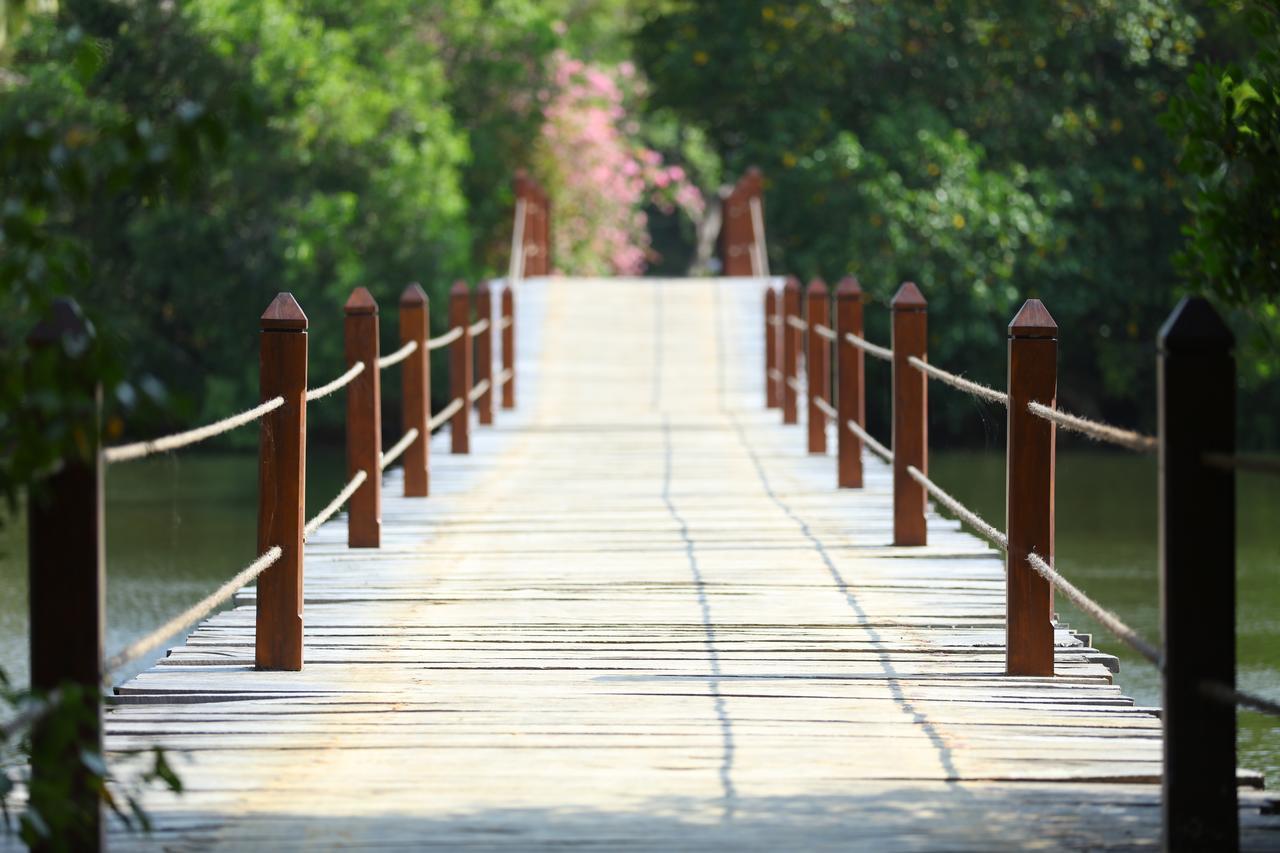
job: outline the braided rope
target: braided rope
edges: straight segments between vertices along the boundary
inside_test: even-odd
[[[831,341],[836,341],[838,337],[836,332],[832,329],[820,323],[815,323],[813,329],[819,336]]]
[[[486,393],[490,390],[491,384],[490,379],[484,379],[473,387],[468,394],[468,398],[469,402],[474,402],[480,399]]]
[[[824,399],[822,397],[814,396],[811,401],[815,407],[819,409],[826,417],[833,420],[838,419],[838,413],[837,409]]]
[[[863,338],[852,333],[845,333],[844,340],[850,344],[862,350],[875,357],[888,361],[892,361],[893,353],[891,349],[881,347],[870,342]]]
[[[447,421],[463,407],[464,403],[463,398],[455,398],[438,413],[429,420],[428,427],[428,432],[433,432]]]
[[[362,361],[355,364],[339,377],[326,384],[307,391],[305,399],[308,403],[326,397],[347,385],[365,370],[365,363]]]
[[[804,394],[805,390],[804,385],[795,377],[787,377],[786,380],[787,385],[797,394]]]
[[[1280,459],[1273,459],[1213,453],[1205,455],[1204,460],[1207,465],[1223,470],[1237,470],[1254,473],[1271,474],[1280,474]]]
[[[753,274],[758,277],[769,277],[769,268],[763,216],[761,202],[759,196],[752,196],[749,202],[749,207],[751,216],[753,241],[752,246],[752,262]]]
[[[1202,692],[1213,698],[1231,704],[1239,705],[1258,712],[1276,716],[1280,716],[1280,704],[1274,701],[1262,696],[1238,690],[1216,682],[1204,682],[1200,685]]]
[[[379,469],[384,470],[406,451],[409,446],[417,439],[419,432],[416,427],[411,429],[398,441],[388,450],[381,454]]]
[[[500,331],[507,329],[513,325],[514,319],[512,316],[508,315],[500,319],[498,327]]]
[[[379,358],[377,362],[379,368],[382,369],[392,366],[404,360],[417,349],[418,343],[415,339],[408,342],[394,352]]]
[[[177,433],[159,438],[103,449],[103,457],[106,463],[122,462],[146,457],[156,453],[170,451],[206,440],[256,420],[284,404],[284,397],[276,396],[251,409],[198,428]]]
[[[769,368],[767,372],[769,379],[773,381],[780,381],[783,377],[782,372],[776,368]]]
[[[428,339],[428,350],[434,350],[446,346],[460,338],[464,330],[462,326],[456,326],[445,333],[437,337]]]
[[[469,328],[470,334],[474,337],[482,334],[490,328],[490,320],[487,318],[483,318],[473,323]]]
[[[930,377],[977,397],[1002,405],[1008,406],[1008,395],[990,387],[957,375],[933,366],[916,356],[909,356],[907,360],[910,365],[921,371]]]
[[[283,553],[281,546],[273,546],[215,591],[142,638],[130,644],[105,662],[105,672],[114,672],[150,653],[184,628],[201,620],[234,596],[242,588],[279,560]]]
[[[793,315],[788,315],[785,317],[785,321],[789,326],[803,332],[808,329],[808,324],[797,316]]]
[[[775,314],[771,314],[766,316],[766,322],[770,325],[776,327],[780,327],[784,324],[781,315]]]
[[[499,388],[512,379],[514,375],[514,372],[512,368],[504,368],[498,375],[495,380],[495,386]]]
[[[1027,408],[1033,414],[1069,430],[1103,442],[1109,443],[1142,453],[1154,452],[1158,447],[1158,440],[1154,437],[1063,412],[1036,402],[1029,402]]]
[[[845,421],[846,428],[865,443],[870,450],[885,461],[891,463],[893,459],[893,455],[891,451],[879,442],[868,432],[863,427],[852,420]]]
[[[983,537],[995,545],[1002,551],[1007,551],[1008,540],[1006,535],[987,522],[931,480],[913,465],[906,468],[908,475],[927,490],[930,495]]]
[[[348,482],[332,501],[304,526],[304,541],[310,538],[325,522],[329,520],[366,480],[368,476],[364,470],[359,470]]]

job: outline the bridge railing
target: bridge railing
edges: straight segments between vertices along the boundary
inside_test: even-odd
[[[837,425],[836,480],[839,488],[863,487],[863,446],[893,466],[893,544],[918,547],[927,544],[927,497],[931,496],[1006,555],[1006,674],[1040,678],[1054,675],[1053,593],[1059,591],[1162,673],[1164,742],[1163,804],[1166,847],[1181,849],[1233,849],[1238,841],[1235,705],[1280,714],[1278,704],[1235,688],[1235,469],[1243,467],[1275,473],[1277,466],[1235,455],[1235,370],[1230,332],[1205,299],[1185,298],[1160,330],[1157,365],[1159,436],[1151,436],[1067,413],[1056,408],[1058,327],[1040,300],[1028,300],[1008,326],[1007,388],[1002,392],[929,364],[927,354],[927,302],[915,284],[904,283],[892,300],[892,346],[875,345],[863,337],[863,291],[848,277],[835,290],[835,328],[828,325],[828,292],[821,280],[810,283],[802,315],[799,282],[791,276],[778,292],[768,286],[764,295],[765,405],[780,408],[784,424],[797,423],[797,395],[808,394],[807,450],[824,454],[827,422]],[[1161,644],[1146,639],[1056,571],[1054,564],[1054,486],[1058,427],[1129,450],[1159,455]],[[1005,530],[998,530],[927,477],[927,394],[931,380],[1007,409]],[[892,363],[892,438],[887,448],[865,429],[865,355]],[[835,349],[835,380],[828,372]],[[799,380],[802,361],[808,383]]]
[[[489,282],[480,282],[473,296],[464,282],[454,283],[449,296],[449,330],[431,338],[428,296],[417,283],[407,286],[399,298],[399,348],[384,355],[379,352],[379,310],[373,295],[364,287],[355,288],[343,309],[345,372],[329,382],[308,387],[308,319],[292,294],[279,293],[260,318],[260,405],[205,426],[150,440],[101,449],[97,421],[101,389],[89,387],[95,413],[86,457],[68,459],[28,504],[30,601],[31,683],[46,699],[1,727],[10,736],[20,727],[32,726],[33,754],[32,778],[68,772],[85,752],[102,753],[102,690],[108,679],[224,605],[248,584],[257,581],[254,663],[257,669],[295,671],[303,668],[304,542],[346,504],[348,547],[373,549],[381,545],[382,472],[401,460],[405,497],[428,497],[430,489],[430,441],[432,433],[449,422],[452,453],[469,454],[472,412],[481,425],[492,424],[498,392],[503,409],[515,408],[515,286],[526,275],[549,271],[549,204],[537,183],[518,178],[511,278],[503,282],[497,318]],[[104,569],[104,467],[191,446],[255,422],[260,423],[257,558],[213,592],[104,661]],[[347,482],[319,513],[305,521],[307,408],[345,388]],[[71,345],[91,332],[75,304],[64,300],[32,336],[33,345],[54,348],[67,360],[84,348]],[[103,845],[100,796],[86,769],[72,771],[78,811],[86,816],[84,832],[70,845],[76,849],[98,849]],[[382,450],[382,371],[399,366],[402,391],[402,435],[388,450]],[[91,723],[71,739],[44,729],[51,712],[74,693]],[[448,355],[451,401],[431,415],[431,355],[438,350]],[[494,337],[501,334],[501,369],[494,373]]]

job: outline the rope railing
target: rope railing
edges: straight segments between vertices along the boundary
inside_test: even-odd
[[[811,399],[813,403],[826,418],[833,420],[838,420],[839,415],[837,409],[827,401],[821,397],[815,397]]]
[[[1251,473],[1274,475],[1280,475],[1280,459],[1218,454],[1206,454],[1204,458],[1205,464],[1220,470],[1236,470]]]
[[[326,522],[337,512],[368,478],[368,474],[363,470],[358,470],[333,499],[315,516],[305,524],[303,536],[304,541],[308,539]]]
[[[518,196],[516,201],[513,232],[509,263],[509,279],[513,282],[519,281],[523,278],[524,264],[524,237],[527,202],[524,197]]]
[[[893,352],[891,349],[879,346],[870,342],[863,338],[850,332],[846,332],[844,338],[845,342],[850,344],[877,358],[887,361],[892,361],[893,357]]]
[[[346,386],[364,371],[366,362],[360,361],[353,365],[339,377],[321,386],[306,391],[305,398],[307,402],[312,402],[326,397]]]
[[[61,690],[56,688],[43,697],[30,696],[24,699],[14,715],[0,725],[0,742],[5,742],[26,731],[45,718],[57,708],[62,696]]]
[[[776,368],[769,368],[767,372],[769,379],[775,382],[781,380],[783,376],[782,372]]]
[[[274,545],[212,593],[177,615],[145,636],[131,643],[119,652],[107,659],[104,669],[109,673],[114,673],[152,652],[184,628],[199,621],[232,598],[241,589],[278,561],[284,552],[279,546]]]
[[[464,400],[460,398],[455,398],[438,413],[429,420],[428,425],[428,431],[433,432],[447,421],[461,409],[464,404]]]
[[[1007,536],[967,507],[939,486],[914,466],[909,465],[906,469],[909,476],[923,487],[936,500],[947,508],[961,520],[1002,551],[1007,551],[1008,545]]]
[[[469,330],[472,337],[480,336],[490,328],[490,320],[487,318],[482,318],[469,326]]]
[[[1280,716],[1280,703],[1262,696],[1237,689],[1215,682],[1202,682],[1200,686],[1202,691],[1207,695],[1221,702],[1237,705],[1258,712],[1274,716]]]
[[[476,384],[468,393],[468,401],[473,402],[478,400],[490,390],[491,384],[489,379],[484,379]]]
[[[154,439],[103,449],[103,460],[109,464],[139,459],[158,453],[174,450],[204,441],[250,423],[284,405],[284,397],[276,396],[253,408],[201,427]]]
[[[807,331],[808,325],[804,320],[797,316],[793,315],[787,315],[785,318],[785,322],[791,327],[802,332]]]
[[[854,420],[846,420],[845,427],[856,436],[874,453],[885,461],[891,463],[893,459],[893,453],[876,439]]]
[[[454,342],[462,336],[464,329],[460,326],[456,326],[441,335],[428,340],[428,350],[435,350],[448,345]]]
[[[820,323],[815,323],[813,328],[814,332],[825,339],[833,342],[837,340],[838,337],[836,332],[832,329]]]
[[[514,318],[510,316],[504,316],[499,319],[498,330],[503,331],[512,326],[514,322]]]
[[[414,427],[404,434],[400,440],[388,450],[382,453],[380,461],[380,470],[384,470],[403,454],[407,449],[418,437],[419,433],[418,429]]]
[[[1122,447],[1139,453],[1149,453],[1158,450],[1158,440],[1154,437],[1072,414],[1033,401],[1028,403],[1027,409],[1034,415],[1051,422],[1069,431],[1077,433],[1096,440]]]
[[[959,390],[988,401],[1002,405],[1008,406],[1008,395],[988,386],[946,371],[930,364],[916,356],[908,356],[907,363],[929,377],[938,380]]]
[[[770,276],[765,236],[763,215],[761,202],[759,196],[752,196],[749,202],[752,227],[753,242],[751,247],[753,274],[758,277],[766,277]]]
[[[781,327],[783,324],[782,316],[777,314],[770,314],[766,319],[769,325],[776,327]]]
[[[394,365],[404,360],[410,355],[417,350],[418,344],[417,340],[411,340],[395,351],[385,356],[380,357],[377,363],[380,370]]]
[[[790,376],[786,378],[786,383],[796,394],[801,395],[805,393],[805,388],[802,382],[796,377]]]
[[[509,368],[504,368],[495,378],[494,385],[499,388],[512,379],[514,375],[513,369]]]

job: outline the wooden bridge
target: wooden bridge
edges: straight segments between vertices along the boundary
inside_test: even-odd
[[[1163,737],[1158,713],[1134,705],[1115,681],[1116,659],[1062,626],[1050,626],[1048,675],[1010,675],[1005,556],[920,500],[923,544],[901,545],[894,470],[860,445],[848,445],[795,374],[795,345],[783,307],[765,315],[766,278],[604,280],[534,277],[515,290],[520,321],[479,325],[478,334],[510,330],[508,372],[485,374],[492,425],[477,429],[468,404],[430,441],[430,497],[382,460],[381,498],[312,528],[305,544],[301,665],[260,666],[288,644],[265,647],[261,589],[248,587],[151,668],[117,686],[105,714],[106,757],[121,773],[142,765],[150,748],[162,747],[185,781],[185,794],[148,794],[154,832],[144,837],[110,824],[111,842],[127,849],[799,849],[940,850],[1149,848],[1161,845]],[[1256,775],[1240,772],[1239,846],[1262,851],[1280,845],[1280,818]],[[809,452],[816,440],[857,450],[862,487],[839,489],[833,455]],[[819,429],[787,425],[766,400],[807,409]],[[494,412],[492,397],[519,376],[519,406]],[[377,548],[348,546],[370,517],[378,522]],[[453,389],[470,398],[478,380],[462,370]],[[406,457],[426,470],[426,439]],[[805,331],[827,327],[811,313]],[[811,355],[809,375],[826,367]]]

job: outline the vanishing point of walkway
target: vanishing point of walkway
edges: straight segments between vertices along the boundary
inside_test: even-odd
[[[159,744],[169,751],[189,790],[181,797],[153,796],[154,835],[117,837],[118,846],[202,849],[744,849],[988,850],[1015,847],[1156,847],[1159,843],[1160,724],[1113,685],[1107,659],[1061,630],[1055,679],[1004,677],[1002,558],[952,522],[931,514],[929,547],[891,547],[890,471],[870,457],[866,489],[837,491],[830,459],[806,456],[799,432],[762,407],[759,281],[723,280],[533,280],[520,285],[520,408],[473,435],[474,455],[453,456],[436,440],[430,499],[401,499],[397,470],[388,475],[381,550],[348,550],[341,519],[321,529],[306,551],[306,667],[299,674],[254,671],[252,591],[200,627],[162,663],[122,685],[106,724],[112,753]],[[1260,816],[1257,795],[1241,797],[1243,846],[1261,849],[1277,840],[1276,818]]]

